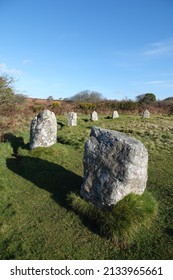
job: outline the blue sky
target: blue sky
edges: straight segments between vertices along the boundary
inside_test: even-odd
[[[137,95],[149,92],[154,93],[159,100],[173,95],[173,0],[48,0],[0,0],[0,24],[1,28],[0,49],[0,75],[4,73],[11,75],[16,79],[15,87],[18,91],[26,94],[31,97],[46,98],[51,95],[54,99],[67,98],[83,90],[92,90],[100,92],[105,97],[109,99],[123,99],[127,98],[134,99]]]

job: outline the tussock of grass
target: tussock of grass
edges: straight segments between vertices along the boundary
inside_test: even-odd
[[[127,243],[131,242],[136,235],[141,229],[146,230],[150,227],[151,223],[156,216],[157,212],[157,203],[151,194],[145,191],[143,195],[139,196],[140,195],[131,194],[127,196],[116,204],[116,205],[104,211],[96,208],[91,204],[87,202],[74,193],[69,193],[68,200],[73,210],[82,218],[86,219],[90,226],[95,226],[97,231],[104,237],[111,238],[117,241]]]

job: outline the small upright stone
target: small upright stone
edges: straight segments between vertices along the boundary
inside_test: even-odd
[[[113,111],[112,116],[113,120],[115,118],[119,118],[119,116],[118,111]]]
[[[94,121],[98,121],[98,115],[96,111],[93,111],[91,115],[91,120]]]
[[[73,112],[69,112],[71,113],[68,113],[68,126],[77,126],[77,113]]]
[[[81,196],[88,201],[94,204],[98,208],[106,208],[115,204],[127,195],[131,193],[142,194],[146,188],[148,160],[148,152],[144,145],[138,140],[119,132],[95,127],[94,126],[91,130],[90,136],[88,140],[85,144],[84,159],[83,158],[84,168],[84,181],[81,187]]]
[[[150,118],[150,113],[147,109],[143,112],[143,115],[142,113],[143,118]]]
[[[57,122],[56,117],[54,113],[48,110],[44,110],[44,111],[40,113],[32,120],[30,130],[30,148],[33,149],[37,147],[48,147],[56,143],[57,141]]]

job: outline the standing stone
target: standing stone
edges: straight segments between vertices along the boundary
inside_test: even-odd
[[[48,110],[44,110],[44,111],[40,113],[33,119],[31,123],[30,134],[30,148],[32,149],[38,147],[48,147],[56,143],[57,141],[57,122],[56,117],[54,113]]]
[[[77,124],[77,113],[73,112],[69,112],[71,113],[68,113],[68,126],[76,126]]]
[[[91,120],[94,121],[98,121],[98,115],[96,111],[93,111],[91,115]]]
[[[119,118],[119,115],[117,111],[113,111],[112,116],[113,120],[115,118]]]
[[[146,109],[143,113],[143,118],[150,118],[150,112]]]
[[[146,188],[148,160],[148,153],[146,148],[140,141],[119,132],[110,130],[93,127],[91,130],[90,136],[88,140],[85,144],[84,159],[83,158],[84,168],[84,181],[81,187],[81,196],[92,203],[98,208],[105,208],[115,204],[127,195],[131,193],[142,194]]]

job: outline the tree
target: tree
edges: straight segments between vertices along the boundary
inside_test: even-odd
[[[16,95],[15,93],[15,100],[17,104],[22,104],[26,101],[27,95],[21,93],[17,93]]]
[[[10,76],[3,74],[5,75],[0,76],[0,114],[5,115],[7,115],[15,111],[17,102],[18,103],[23,103],[21,102],[27,97],[22,94],[15,94],[15,91],[12,85],[14,83],[14,79],[12,77],[8,77]]]
[[[169,103],[173,103],[173,97],[169,97],[165,99],[162,101]]]
[[[156,96],[152,93],[145,93],[147,94],[138,95],[136,98],[139,103],[142,103],[149,104],[155,101],[156,101]]]
[[[86,102],[94,102],[92,103],[98,102],[104,99],[101,93],[95,91],[86,90],[82,91],[76,94],[69,99],[73,101]]]
[[[13,78],[6,76],[8,75],[4,75],[0,77],[0,109],[1,113],[5,114],[10,112],[14,109],[15,103],[15,98],[14,91],[11,84],[13,83]]]
[[[48,96],[47,101],[52,101],[53,99],[53,97],[52,96]]]

